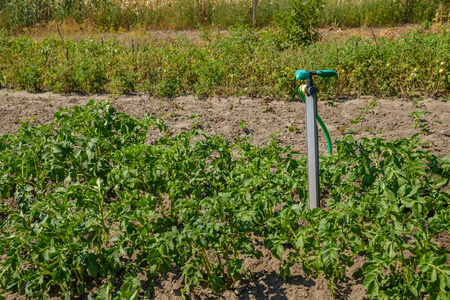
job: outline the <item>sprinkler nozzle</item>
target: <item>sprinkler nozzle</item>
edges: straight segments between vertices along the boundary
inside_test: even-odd
[[[316,95],[318,91],[316,87],[312,86],[311,86],[307,88],[307,91],[309,95]]]

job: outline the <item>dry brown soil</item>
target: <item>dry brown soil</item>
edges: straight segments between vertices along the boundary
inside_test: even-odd
[[[60,94],[46,93],[32,94],[22,91],[0,90],[0,134],[12,133],[21,127],[21,122],[34,118],[40,122],[47,123],[53,119],[53,115],[59,108],[85,105],[91,99],[112,101],[118,110],[135,117],[147,114],[163,118],[171,131],[175,134],[188,130],[197,122],[204,132],[215,135],[223,135],[229,139],[235,135],[243,137],[250,135],[250,143],[265,145],[274,134],[279,140],[281,146],[290,146],[295,150],[305,153],[306,146],[305,115],[305,105],[301,102],[274,101],[268,98],[257,99],[245,97],[213,98],[205,100],[199,100],[192,96],[185,96],[172,99],[154,99],[144,95],[132,95],[116,97],[109,95],[100,95],[82,96],[74,94]],[[431,99],[413,101],[397,99],[379,99],[371,97],[362,97],[358,99],[339,101],[319,101],[318,112],[326,125],[334,142],[340,139],[346,134],[353,134],[355,138],[363,137],[380,137],[388,140],[412,136],[413,134],[421,132],[421,127],[429,131],[421,137],[427,143],[426,147],[439,156],[450,155],[450,102]],[[319,144],[321,155],[327,151],[327,145],[323,132],[319,129]],[[426,111],[414,129],[415,119],[409,115],[415,111]],[[187,119],[194,115],[200,115],[199,119]],[[358,116],[362,118],[355,124],[351,124]]]
[[[208,134],[221,135],[230,138],[236,135],[244,137],[248,135],[251,143],[265,145],[274,133],[282,146],[288,146],[305,154],[305,105],[300,102],[284,102],[267,99],[235,98],[214,98],[207,100],[199,100],[191,96],[180,97],[173,99],[152,99],[145,95],[136,95],[115,97],[107,95],[82,96],[73,94],[63,95],[48,93],[34,94],[0,89],[0,135],[18,131],[21,122],[31,118],[44,123],[51,122],[54,113],[60,108],[86,104],[89,99],[102,100],[109,99],[118,110],[137,117],[147,113],[163,118],[172,132],[176,134],[191,128],[195,123]],[[357,138],[364,137],[381,137],[389,140],[411,136],[421,131],[420,127],[427,129],[428,133],[422,137],[427,143],[426,147],[438,156],[450,155],[450,103],[439,100],[427,99],[415,102],[397,99],[386,100],[368,97],[353,100],[329,102],[319,102],[319,113],[329,130],[333,141],[341,139],[343,135],[350,132]],[[263,255],[262,260],[248,259],[244,264],[253,274],[251,279],[240,282],[235,288],[216,295],[207,288],[196,288],[192,295],[192,299],[332,299],[327,289],[327,280],[323,278],[313,279],[303,273],[299,264],[292,268],[293,277],[287,281],[282,281],[279,275],[279,261],[260,245]],[[183,279],[179,271],[173,271],[159,277],[156,283],[154,299],[179,299]],[[361,281],[351,281],[338,287],[338,299],[367,299]],[[408,115],[417,110],[426,111],[414,129],[415,120]],[[327,143],[320,129],[320,154],[326,153]],[[448,248],[449,239],[448,234],[438,237],[437,242]],[[363,258],[356,262],[349,274],[364,263]],[[25,299],[15,295],[8,295],[7,299]],[[359,116],[362,118],[355,125],[350,122]],[[202,116],[195,119],[186,119],[194,114]],[[156,132],[149,132],[150,137],[154,136]]]

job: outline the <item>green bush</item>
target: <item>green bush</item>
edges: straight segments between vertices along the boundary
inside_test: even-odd
[[[281,15],[275,22],[282,30],[282,32],[278,43],[281,47],[285,47],[289,45],[298,45],[306,43],[307,44],[318,40],[319,34],[317,31],[317,26],[320,15],[323,10],[324,6],[323,0],[292,0],[290,7],[290,11]]]

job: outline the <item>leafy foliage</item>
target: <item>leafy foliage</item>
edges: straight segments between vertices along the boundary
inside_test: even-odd
[[[302,44],[308,44],[318,40],[319,34],[317,31],[317,26],[320,14],[323,11],[324,5],[322,0],[293,0],[290,6],[291,11],[281,16],[274,22],[283,29],[278,43],[280,47],[294,46]]]
[[[292,99],[295,94],[293,75],[296,69],[334,69],[339,74],[339,78],[317,81],[318,86],[325,97],[355,96],[364,94],[383,97],[398,96],[408,98],[423,96],[435,97],[448,95],[450,91],[450,75],[447,66],[450,61],[450,32],[427,34],[418,30],[396,40],[351,38],[341,43],[330,43],[281,49],[277,46],[278,32],[256,32],[244,27],[230,31],[230,36],[219,38],[207,38],[204,44],[195,44],[182,39],[171,40],[142,45],[133,50],[110,41],[106,43],[92,40],[68,41],[64,44],[59,40],[49,39],[39,42],[27,37],[7,38],[0,42],[0,87],[24,89],[34,92],[39,91],[94,93],[105,92],[117,94],[144,92],[157,97],[172,97],[184,94],[193,94],[199,97],[208,97],[214,95],[230,95],[267,96]]]
[[[252,146],[246,139],[228,140],[194,130],[171,137],[162,121],[148,116],[137,119],[118,112],[107,102],[98,103],[91,101],[83,108],[63,109],[56,113],[53,123],[37,126],[28,121],[16,134],[1,136],[0,141],[0,229],[0,251],[2,258],[0,270],[0,291],[25,295],[31,298],[42,298],[56,294],[67,299],[86,295],[94,282],[107,282],[95,292],[97,299],[134,299],[151,294],[151,288],[144,292],[139,274],[151,283],[157,276],[175,268],[180,269],[184,278],[183,298],[203,281],[215,292],[234,287],[237,281],[252,275],[245,267],[245,258],[260,258],[261,250],[258,239],[282,262],[280,275],[288,279],[292,265],[300,262],[306,275],[327,277],[332,296],[338,283],[347,280],[347,270],[358,256],[364,256],[366,262],[353,276],[361,278],[370,298],[442,298],[450,292],[450,269],[446,263],[449,250],[435,243],[435,237],[449,229],[449,199],[450,157],[441,158],[421,149],[419,136],[389,142],[378,138],[356,141],[349,135],[337,144],[337,155],[321,158],[321,182],[327,209],[307,210],[306,159],[289,149],[279,147],[274,139],[267,147]],[[144,142],[153,127],[161,137],[150,144]]]

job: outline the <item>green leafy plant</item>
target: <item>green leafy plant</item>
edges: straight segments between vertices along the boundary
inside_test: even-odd
[[[38,120],[28,119],[18,133],[0,136],[0,255],[0,292],[35,298],[58,297],[63,298],[88,297],[92,291],[99,299],[134,299],[151,296],[151,287],[158,276],[172,270],[183,277],[182,298],[190,297],[194,287],[205,284],[216,293],[235,287],[241,280],[252,277],[251,270],[245,268],[245,259],[261,259],[260,247],[266,247],[281,262],[280,274],[283,279],[290,278],[293,265],[300,263],[306,276],[327,278],[331,296],[337,295],[339,285],[348,280],[348,269],[363,255],[366,262],[352,275],[361,281],[370,299],[389,298],[442,298],[450,293],[448,257],[449,251],[435,240],[450,227],[449,209],[450,157],[438,157],[424,150],[418,134],[408,138],[389,141],[379,138],[354,140],[349,134],[336,143],[337,153],[320,159],[321,192],[327,208],[307,209],[307,158],[287,148],[280,147],[275,137],[264,147],[249,144],[248,138],[228,140],[221,136],[211,136],[197,129],[170,136],[162,120],[146,115],[139,119],[118,112],[111,103],[89,101],[86,106],[59,110],[50,124],[39,124]],[[149,144],[145,143],[150,127],[159,127],[161,137]],[[150,287],[144,292],[140,276],[146,276]],[[90,282],[105,282],[93,292]]]
[[[190,120],[191,120],[199,118],[203,117],[202,116],[197,114],[194,114],[190,116],[185,119]]]
[[[413,111],[408,117],[410,117],[414,119],[414,126],[413,124],[414,129],[418,128],[421,130],[422,134],[429,134],[431,129],[430,125],[426,120],[422,119],[422,116],[427,113],[426,111],[422,111],[416,110],[417,111]]]
[[[290,12],[288,12],[276,19],[276,23],[282,30],[278,43],[281,48],[289,46],[297,46],[301,44],[308,44],[318,40],[319,34],[316,29],[320,14],[323,9],[325,3],[321,0],[293,0],[290,5]]]
[[[377,100],[373,100],[368,103],[366,107],[362,109],[360,114],[350,121],[350,124],[356,125],[355,127],[347,132],[350,134],[357,133],[362,129],[358,125],[361,122],[367,121],[366,117],[370,110],[374,109],[377,103]],[[364,130],[369,131],[374,131],[369,128],[365,127]],[[341,131],[345,132],[345,126],[344,126]]]
[[[416,31],[406,34],[402,39],[382,39],[372,40],[354,37],[338,42],[324,42],[318,48],[311,45],[301,45],[303,55],[298,55],[298,50],[289,47],[280,49],[273,40],[280,36],[275,30],[253,31],[246,27],[230,30],[230,35],[199,44],[180,38],[161,43],[156,43],[151,48],[145,45],[133,51],[112,41],[103,42],[90,39],[61,41],[53,39],[37,41],[29,37],[5,37],[0,43],[1,87],[33,91],[76,92],[86,94],[104,92],[117,94],[138,92],[160,97],[172,97],[189,94],[204,98],[210,96],[268,96],[275,99],[292,100],[295,90],[293,75],[297,67],[314,68],[321,66],[334,69],[340,76],[338,80],[325,80],[316,82],[324,99],[335,99],[339,97],[354,97],[360,95],[370,95],[380,97],[397,97],[417,99],[417,97],[444,97],[449,95],[448,78],[445,72],[440,74],[441,63],[449,60],[450,33],[446,32],[431,34]],[[183,109],[181,105],[173,103],[174,110]],[[439,61],[428,54],[432,50]]]
[[[275,109],[271,106],[265,106],[264,108],[263,106],[262,112],[264,113],[273,112],[274,110]]]
[[[295,124],[295,122],[291,122],[291,123],[288,127],[289,132],[296,132],[298,129]]]

